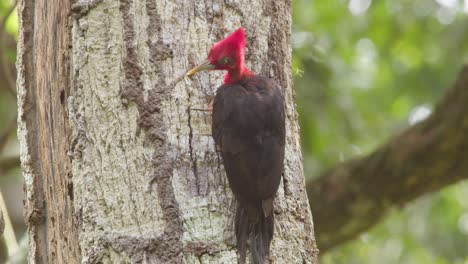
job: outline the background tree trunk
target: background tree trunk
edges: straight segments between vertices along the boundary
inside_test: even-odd
[[[25,218],[30,230],[30,263],[106,263],[129,262],[164,263],[237,263],[234,241],[232,217],[235,209],[220,158],[215,151],[210,134],[210,117],[206,112],[193,110],[206,107],[216,88],[222,81],[221,73],[201,74],[190,80],[184,76],[186,70],[204,59],[211,45],[239,26],[244,26],[248,37],[247,64],[254,72],[275,78],[282,85],[287,104],[287,143],[284,178],[275,202],[275,235],[272,245],[272,263],[318,263],[310,211],[305,190],[296,113],[294,107],[291,74],[291,55],[290,40],[291,12],[290,2],[269,0],[251,1],[194,1],[120,0],[78,0],[72,4],[66,0],[21,1],[19,8],[20,26],[18,61],[19,136],[22,166],[25,182]]]

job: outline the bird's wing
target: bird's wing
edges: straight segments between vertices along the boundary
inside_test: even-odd
[[[241,139],[235,135],[236,133],[236,126],[233,124],[231,119],[236,116],[236,112],[238,107],[237,102],[233,101],[235,99],[236,93],[235,93],[238,89],[242,89],[242,87],[232,84],[230,85],[223,85],[217,89],[217,92],[213,102],[212,125],[212,135],[216,145],[220,149],[234,153],[240,153],[243,149]]]
[[[283,98],[276,84],[266,78],[262,78],[243,83],[224,85],[218,89],[213,106],[212,133],[216,144],[220,146],[226,171],[231,187],[235,194],[242,191],[244,198],[257,200],[267,199],[276,193],[281,177],[284,155],[284,138],[285,132]]]

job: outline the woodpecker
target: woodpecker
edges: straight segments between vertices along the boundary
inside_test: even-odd
[[[285,147],[285,129],[284,100],[278,84],[272,79],[256,75],[244,65],[246,40],[243,28],[239,28],[224,39],[218,42],[211,47],[206,61],[187,72],[187,76],[206,70],[220,70],[227,71],[224,80],[224,84],[217,89],[212,106],[212,137],[221,154],[229,184],[237,202],[237,206],[235,218],[235,230],[240,263],[244,264],[246,260],[246,250],[248,241],[253,264],[259,264],[268,263],[271,241],[273,237],[274,224],[273,201],[277,192],[282,176]]]

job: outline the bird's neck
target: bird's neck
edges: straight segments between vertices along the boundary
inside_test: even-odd
[[[225,76],[224,83],[227,84],[233,83],[245,77],[248,77],[253,75],[253,74],[249,69],[244,66],[241,66],[234,69],[230,70],[229,70]]]

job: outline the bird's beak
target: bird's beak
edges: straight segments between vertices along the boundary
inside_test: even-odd
[[[207,60],[202,63],[194,68],[193,68],[186,73],[186,76],[191,76],[197,73],[197,72],[214,69],[216,67],[209,61]]]

